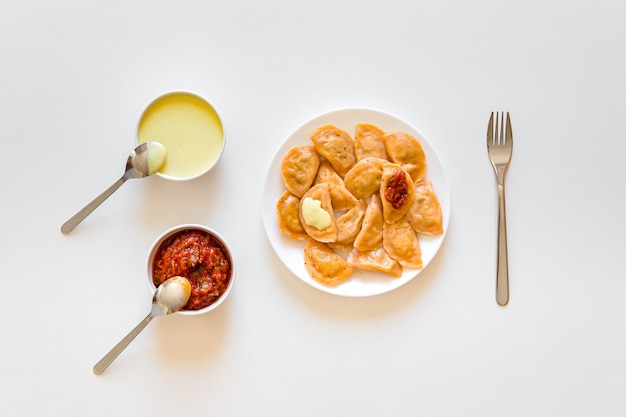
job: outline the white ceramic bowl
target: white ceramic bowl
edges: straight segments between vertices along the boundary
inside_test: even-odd
[[[178,314],[189,315],[198,315],[206,313],[218,307],[229,295],[235,282],[236,270],[234,259],[229,246],[223,237],[217,232],[211,228],[203,225],[195,224],[183,224],[171,228],[160,235],[154,242],[149,253],[147,260],[147,283],[152,293],[156,292],[156,287],[153,281],[153,268],[154,260],[162,244],[170,238],[186,230],[197,230],[208,234],[213,238],[217,245],[221,247],[225,257],[229,259],[230,263],[230,275],[228,283],[226,287],[217,300],[213,301],[212,304],[197,310],[188,310],[184,309],[178,312]]]
[[[172,91],[159,96],[150,103],[143,112],[138,123],[136,135],[138,143],[153,141],[159,142],[167,148],[167,156],[163,167],[155,175],[172,180],[181,181],[194,179],[205,174],[215,166],[223,153],[226,140],[224,128],[218,112],[206,99],[194,93],[185,91]]]

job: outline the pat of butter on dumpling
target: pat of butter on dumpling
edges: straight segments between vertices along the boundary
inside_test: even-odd
[[[330,214],[325,210],[321,206],[321,201],[307,197],[302,201],[302,215],[307,225],[317,228],[318,230],[322,230],[328,227],[332,224],[332,220]]]

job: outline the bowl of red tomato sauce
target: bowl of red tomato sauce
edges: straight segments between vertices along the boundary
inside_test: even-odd
[[[184,224],[171,228],[163,233],[155,240],[148,257],[147,268],[148,283],[153,293],[161,283],[174,276],[181,276],[187,278],[191,285],[191,294],[187,303],[179,313],[186,315],[199,315],[217,308],[228,296],[233,286],[235,278],[235,266],[230,248],[226,241],[218,232],[207,226],[196,224]]]

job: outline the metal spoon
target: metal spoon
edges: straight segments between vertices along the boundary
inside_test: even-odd
[[[157,142],[146,142],[136,147],[129,156],[126,165],[126,170],[123,176],[86,206],[61,226],[62,233],[66,234],[70,232],[88,216],[92,212],[118,189],[124,182],[129,179],[146,177],[155,173],[161,168],[165,161],[167,151],[163,145]]]
[[[182,309],[189,299],[191,291],[191,286],[188,279],[178,276],[168,279],[159,286],[154,294],[151,311],[145,319],[141,322],[94,366],[93,371],[96,374],[102,374],[108,367],[130,343],[147,325],[152,319],[158,316],[172,314]]]

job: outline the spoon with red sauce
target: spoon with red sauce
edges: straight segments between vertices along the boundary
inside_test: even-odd
[[[62,233],[66,234],[70,232],[129,179],[140,178],[155,174],[164,165],[167,152],[165,146],[158,142],[145,142],[138,146],[132,151],[127,160],[125,171],[122,177],[62,225],[61,229]]]
[[[93,371],[96,374],[102,374],[108,367],[130,343],[147,325],[152,319],[158,316],[172,314],[182,309],[189,299],[191,292],[191,285],[187,279],[179,276],[175,276],[163,282],[157,289],[153,297],[151,312],[125,337],[94,366]]]

